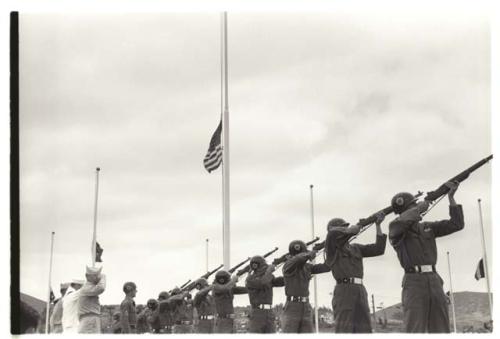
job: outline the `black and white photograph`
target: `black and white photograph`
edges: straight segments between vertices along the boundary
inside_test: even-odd
[[[10,16],[11,222],[11,334],[107,334],[382,333],[493,333],[493,266],[492,166],[495,162],[492,143],[492,20],[484,8],[361,9],[353,6],[322,10],[272,11],[218,10],[162,11],[13,11]]]

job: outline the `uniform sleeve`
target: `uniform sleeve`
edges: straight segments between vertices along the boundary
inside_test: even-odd
[[[284,280],[285,279],[281,276],[279,277],[274,277],[272,281],[272,286],[275,287],[283,287],[285,285]]]
[[[204,297],[205,298],[207,296],[211,289],[210,287],[205,287],[205,288],[201,290],[194,296],[193,301],[193,305],[196,307],[198,307],[201,303]]]
[[[103,293],[105,289],[106,285],[106,278],[104,274],[102,274],[100,279],[98,283],[94,285],[88,283],[84,284],[80,290],[80,296],[97,296]]]
[[[378,256],[384,254],[386,245],[387,235],[385,234],[381,234],[383,235],[377,235],[375,243],[365,245],[357,244],[356,245],[359,249],[363,257],[371,257]]]
[[[460,230],[464,229],[464,219],[463,210],[461,205],[450,205],[449,210],[450,220],[445,220],[433,222],[427,222],[423,223],[423,227],[432,229],[435,237],[440,237],[448,235]]]
[[[314,274],[319,274],[323,273],[330,272],[330,267],[324,263],[319,263],[321,264],[315,264],[311,266],[311,273]]]
[[[418,208],[411,208],[403,213],[389,224],[389,238],[390,242],[393,246],[397,245],[411,227],[419,222],[421,219],[420,213]]]
[[[261,276],[256,276],[252,274],[248,274],[246,281],[246,287],[249,288],[258,289],[262,287],[271,283],[274,277],[271,271],[267,271]]]
[[[300,268],[306,263],[309,258],[309,254],[307,253],[299,253],[286,261],[283,267],[283,273],[286,274],[292,274],[295,269]]]
[[[120,308],[120,322],[122,330],[122,333],[130,333],[129,318],[130,307],[130,303],[126,300],[121,303]]]
[[[246,294],[248,293],[248,289],[246,287],[238,286],[234,286],[232,290],[233,294]]]

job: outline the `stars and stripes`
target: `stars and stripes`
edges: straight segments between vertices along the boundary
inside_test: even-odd
[[[480,280],[480,279],[485,277],[484,267],[483,260],[484,259],[480,259],[479,264],[478,262],[477,268],[475,274],[475,278],[476,280]]]
[[[222,119],[219,124],[210,141],[210,145],[204,159],[204,166],[209,173],[214,170],[218,168],[222,162],[223,155],[221,141]]]

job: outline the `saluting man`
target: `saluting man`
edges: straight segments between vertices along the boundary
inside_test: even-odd
[[[372,333],[367,292],[363,284],[363,258],[378,256],[384,254],[387,236],[381,232],[381,223],[384,218],[384,213],[377,214],[376,227],[376,243],[366,245],[356,244],[350,244],[349,239],[360,232],[361,227],[357,225],[350,226],[344,219],[338,218],[331,219],[327,226],[328,232],[325,243],[326,263],[331,269],[332,274],[337,283],[335,287],[332,303],[334,313],[336,333]]]
[[[272,308],[273,298],[273,287],[284,286],[284,282],[282,277],[276,278],[273,274],[276,265],[268,265],[264,257],[260,256],[253,256],[250,261],[250,271],[246,280],[246,287],[248,290],[249,299],[251,307],[251,311],[249,319],[249,333],[276,333],[275,322],[275,315]]]
[[[136,311],[136,307],[134,299],[137,292],[137,288],[135,282],[126,282],[123,287],[123,290],[125,294],[125,298],[122,302],[120,306],[120,313],[121,333],[135,333],[137,320]]]
[[[454,195],[458,187],[458,182],[447,182],[449,203],[449,209],[450,219],[433,222],[422,222],[421,214],[427,210],[430,205],[426,200],[416,204],[416,199],[409,193],[399,193],[394,196],[391,203],[394,210],[399,216],[389,224],[389,239],[405,272],[402,284],[403,288],[402,297],[402,302],[404,314],[404,324],[406,332],[417,333],[427,332],[432,333],[446,333],[450,332],[447,298],[443,290],[443,280],[436,271],[437,253],[436,238],[451,234],[464,228],[464,219],[462,206],[456,203]]]
[[[314,259],[316,255],[316,251],[308,251],[305,242],[298,240],[290,242],[289,249],[290,258],[288,258],[283,267],[283,276],[287,301],[284,307],[282,318],[282,329],[284,333],[313,333],[312,307],[309,302],[309,283],[313,274],[328,272],[331,269],[325,264],[313,264],[307,262]]]
[[[224,270],[221,270],[216,273],[214,282],[212,286],[212,291],[215,303],[217,315],[215,326],[215,333],[234,333],[234,319],[235,317],[233,304],[234,294],[243,294],[247,293],[247,288],[236,286],[239,277],[235,274],[231,279],[230,273]]]

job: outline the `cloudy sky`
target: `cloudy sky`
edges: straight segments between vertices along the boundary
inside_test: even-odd
[[[97,239],[104,248],[104,271],[108,276],[108,286],[101,303],[119,303],[124,281],[137,282],[139,304],[205,271],[205,238],[210,238],[210,268],[222,263],[221,170],[208,174],[201,162],[220,117],[220,16],[216,12],[191,14],[21,14],[20,19],[20,87],[21,291],[45,299],[51,231],[55,231],[53,284],[56,291],[59,282],[82,277],[90,258],[93,217],[95,166],[101,166]],[[376,15],[352,11],[313,13],[229,13],[229,30],[231,158],[231,263],[279,246],[283,254],[292,239],[311,239],[309,184],[314,184],[316,234],[324,238],[327,220],[338,216],[354,222],[388,205],[393,194],[400,191],[428,191],[490,153],[490,35],[487,17],[479,13],[380,13]],[[438,268],[449,287],[445,252],[450,251],[455,291],[486,291],[484,280],[476,283],[473,276],[481,251],[476,198],[482,197],[487,238],[490,234],[491,173],[489,164],[472,175],[457,191],[456,199],[465,206],[466,230],[438,240],[439,253]],[[365,286],[377,301],[389,305],[400,301],[402,272],[393,249],[388,245],[385,256],[365,260]],[[334,284],[330,273],[318,279],[320,305],[329,305]],[[426,216],[427,220],[448,218],[446,198]],[[363,244],[375,240],[374,229],[359,238]],[[275,303],[284,301],[282,288],[275,290]],[[247,296],[237,296],[236,304],[247,304]]]

